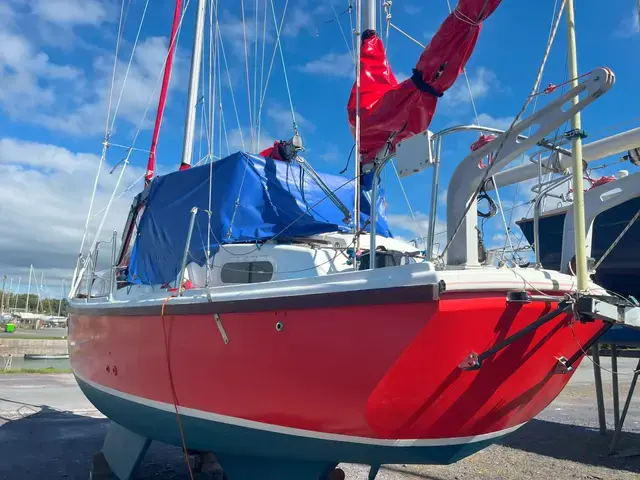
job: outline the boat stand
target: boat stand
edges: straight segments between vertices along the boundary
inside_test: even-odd
[[[618,445],[621,433],[624,426],[624,422],[640,376],[640,359],[635,368],[635,372],[632,379],[622,412],[620,415],[619,394],[618,369],[618,346],[638,346],[638,342],[630,342],[612,341],[604,339],[602,343],[611,345],[612,385],[614,428],[614,433],[608,454],[627,457],[640,455],[640,449],[631,449],[620,452],[618,450]],[[599,423],[599,430],[601,435],[607,435],[606,416],[600,362],[600,354],[598,345],[592,346],[592,355],[594,366],[594,374],[596,390],[596,395]]]

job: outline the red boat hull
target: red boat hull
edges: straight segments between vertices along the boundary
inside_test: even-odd
[[[561,392],[572,374],[554,374],[558,357],[582,359],[581,348],[603,329],[602,322],[579,323],[564,314],[532,331],[486,360],[477,371],[465,371],[458,366],[470,352],[480,353],[527,326],[556,306],[543,303],[506,303],[504,293],[446,293],[437,301],[379,305],[364,305],[219,314],[221,330],[213,314],[114,316],[72,308],[69,337],[72,368],[81,382],[152,402],[174,405],[169,366],[177,403],[184,409],[215,414],[269,430],[275,427],[286,433],[305,431],[307,436],[325,439],[338,438],[373,444],[395,441],[442,440],[443,445],[460,437],[476,437],[513,429],[533,418]],[[109,412],[112,419],[127,427],[127,418],[113,418],[117,413]]]

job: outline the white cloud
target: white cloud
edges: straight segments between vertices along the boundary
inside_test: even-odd
[[[415,222],[411,215],[405,214],[388,214],[387,219],[389,226],[393,229],[398,229],[405,231],[412,232],[417,237],[428,235],[429,229],[429,216],[416,210],[415,215]],[[446,241],[446,222],[438,218],[436,222],[435,230],[436,238],[440,240],[445,239]]]
[[[634,8],[629,12],[628,16],[622,19],[614,33],[614,36],[621,38],[627,38],[631,37],[640,33],[640,12],[638,8]]]
[[[81,49],[99,53],[101,49],[93,36],[92,42],[87,42],[75,30],[82,28],[91,29],[97,32],[104,39],[111,38],[112,32],[104,26],[108,23],[116,24],[119,14],[119,3],[114,0],[31,0],[27,2],[19,0],[14,3],[14,18],[20,25],[20,32],[28,32],[29,39],[39,44],[62,49],[68,52]]]
[[[292,118],[290,108],[280,105],[272,105],[267,110],[267,114],[276,124],[278,134],[284,137],[287,135],[293,136]],[[300,127],[300,134],[315,132],[316,126],[297,111],[294,110],[297,125]]]
[[[24,37],[7,30],[3,30],[0,25],[0,44],[2,48],[0,52],[0,107],[5,110],[10,117],[17,118],[24,117],[30,110],[50,107],[56,102],[55,87],[59,85],[77,81],[82,74],[80,70],[70,65],[54,63],[44,52],[38,52],[30,42]]]
[[[218,20],[220,27],[221,37],[226,50],[230,44],[232,51],[226,51],[227,55],[233,53],[241,56],[241,59],[244,63],[245,41],[246,37],[247,54],[251,57],[254,52],[254,45],[256,41],[256,32],[258,35],[257,41],[262,44],[263,34],[263,22],[264,10],[260,9],[258,13],[258,22],[256,23],[255,16],[255,12],[249,12],[245,11],[245,21],[244,25],[240,14],[235,15],[226,10],[218,13]],[[270,10],[268,8],[267,15],[266,41],[270,43],[276,38],[271,35],[273,23]],[[261,44],[258,51],[261,52]]]
[[[446,205],[448,188],[444,188],[444,189],[439,190],[438,195],[437,205],[441,207],[445,207]]]
[[[395,72],[396,81],[397,79],[398,83],[402,83],[405,80],[411,77],[412,76],[403,72],[397,72],[396,74]]]
[[[267,148],[272,146],[276,137],[272,135],[263,128],[260,135],[260,139],[254,138],[253,144],[254,145],[252,149],[252,137],[251,130],[247,128],[243,128],[242,130],[236,128],[229,131],[227,137],[228,138],[229,152],[232,154],[238,151],[243,151],[253,153],[258,153]]]
[[[429,216],[420,212],[415,212],[415,221],[410,215],[402,214],[387,214],[387,220],[393,234],[397,237],[398,230],[403,239],[408,237],[404,232],[413,234],[411,240],[423,237],[423,241],[418,241],[418,248],[426,247],[426,237],[429,231]],[[438,255],[443,248],[447,241],[446,228],[446,222],[439,218],[436,219],[434,242],[433,249],[433,255]]]
[[[307,9],[303,9],[299,6],[294,9],[292,13],[286,16],[281,35],[287,37],[295,37],[299,36],[301,32],[305,31],[311,33],[315,31],[313,18]]]
[[[97,134],[104,130],[113,65],[113,53],[101,52],[96,56],[93,64],[85,70],[74,65],[53,61],[38,42],[38,35],[23,27],[31,14],[36,20],[36,27],[46,25],[68,33],[75,26],[101,23],[110,19],[112,3],[93,0],[64,2],[43,0],[32,4],[34,15],[19,9],[13,3],[0,8],[0,43],[3,47],[0,52],[0,108],[12,119],[46,127],[52,130],[77,135]],[[112,108],[116,105],[126,74],[127,80],[120,103],[118,117],[133,125],[139,125],[144,110],[149,106],[148,118],[152,118],[155,111],[161,75],[167,53],[168,39],[164,37],[146,37],[138,43],[132,63],[127,74],[131,46],[125,41],[122,45],[117,67]],[[186,88],[187,65],[185,53],[179,49],[176,54],[171,86]],[[144,126],[151,125],[149,120]]]
[[[485,113],[480,113],[478,117],[479,124],[485,127],[498,128],[496,129],[507,130],[510,126],[513,121],[513,117],[505,116],[507,117],[494,117],[490,115]],[[473,117],[473,122],[477,121]]]
[[[317,74],[330,77],[334,77],[354,79],[355,77],[353,58],[349,52],[339,54],[333,53],[328,53],[317,59],[309,61],[304,65],[298,67],[300,71],[312,74]]]
[[[114,16],[114,5],[109,1],[87,0],[35,0],[32,5],[32,12],[41,18],[54,24],[66,27],[71,27],[77,25],[86,25],[97,26],[106,21],[112,20]]]
[[[422,12],[423,7],[418,5],[409,4],[405,4],[403,8],[404,12],[411,16],[416,15]]]
[[[227,55],[234,54],[239,56],[238,60],[245,63],[245,46],[250,65],[252,64],[255,51],[256,41],[258,45],[258,56],[261,56],[263,39],[269,46],[266,50],[265,56],[270,59],[272,55],[276,37],[276,30],[270,5],[267,1],[266,24],[266,29],[264,23],[264,7],[260,5],[257,12],[257,22],[255,4],[246,5],[243,23],[241,10],[233,14],[228,10],[218,10],[218,19],[222,39],[224,43]],[[281,32],[281,38],[295,38],[304,32],[315,32],[313,18],[308,8],[303,8],[299,5],[294,8],[288,8],[285,17]],[[276,19],[279,27],[283,12],[276,8]]]
[[[470,91],[475,101],[485,97],[493,90],[499,89],[499,83],[494,72],[484,67],[478,67],[472,72],[467,70],[469,78],[469,86],[462,73],[454,84],[444,95],[440,102],[440,104],[449,109],[464,106],[468,106],[471,102]]]
[[[99,158],[92,154],[72,152],[59,146],[18,140],[11,138],[0,138],[0,248],[0,271],[16,279],[22,275],[22,286],[26,284],[29,264],[33,264],[39,272],[43,270],[49,286],[59,285],[61,279],[69,276],[75,264]],[[131,198],[136,192],[135,187],[114,204],[105,225],[101,239],[109,240],[112,229],[121,232],[125,221]],[[96,212],[105,206],[116,182],[118,170],[112,175],[107,174],[112,165],[104,165],[95,203]],[[120,192],[141,176],[142,170],[129,167],[123,177]],[[91,222],[91,231],[95,233],[100,217]]]
[[[73,135],[98,134],[104,130],[108,104],[113,63],[113,57],[109,55],[98,57],[94,63],[93,77],[90,81],[85,73],[70,66],[52,64],[44,53],[36,53],[25,43],[26,39],[20,38],[18,43],[24,45],[25,57],[29,59],[0,92],[0,102],[12,117]],[[142,127],[150,127],[160,89],[159,81],[167,54],[168,39],[164,37],[150,37],[139,43],[127,74],[128,57],[119,58],[113,92],[112,110],[118,105],[118,119],[124,119],[131,125],[138,126],[146,109],[148,114]],[[170,91],[176,88],[185,89],[186,67],[184,55],[176,56]],[[48,79],[66,80],[41,86]]]
[[[347,157],[349,154],[349,152],[340,152],[334,145],[330,145],[327,150],[323,153],[319,154],[318,157],[324,161],[330,163],[336,162],[340,160],[346,162]]]
[[[493,235],[491,240],[495,243],[504,243],[506,239],[506,234],[502,233],[497,233]]]

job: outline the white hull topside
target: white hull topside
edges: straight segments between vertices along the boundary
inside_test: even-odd
[[[418,263],[397,266],[355,271],[347,262],[348,258],[343,255],[337,256],[335,249],[297,245],[263,245],[257,252],[253,245],[226,245],[214,256],[213,263],[218,266],[228,259],[269,260],[274,266],[274,279],[265,282],[222,285],[214,280],[220,268],[211,268],[213,281],[204,287],[205,268],[192,264],[187,269],[187,278],[194,280],[195,288],[185,290],[182,295],[171,298],[171,305],[213,302],[223,302],[287,297],[305,295],[330,294],[335,292],[383,290],[390,288],[440,284],[442,293],[526,291],[536,293],[561,295],[576,291],[576,277],[557,272],[533,268],[484,266],[476,267],[449,267],[445,270],[439,270],[433,263],[417,259]],[[163,303],[171,293],[157,285],[130,285],[114,292],[113,299],[103,296],[72,299],[72,304],[79,309],[85,306],[122,309],[131,306],[151,306]],[[416,248],[398,240],[380,238],[380,244],[386,244],[388,249],[416,252]],[[333,234],[332,240],[352,238],[347,235]],[[295,278],[288,278],[288,271],[297,271]],[[590,284],[592,290],[605,293],[594,284]],[[326,268],[328,258],[332,261],[331,268]],[[310,268],[304,270],[305,261],[309,262]]]

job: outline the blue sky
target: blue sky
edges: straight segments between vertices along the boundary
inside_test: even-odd
[[[107,102],[117,36],[120,3],[114,0],[4,0],[0,5],[0,197],[0,273],[25,280],[29,262],[45,274],[47,285],[55,289],[72,267],[84,225],[88,201],[104,136]],[[342,169],[353,143],[347,123],[346,104],[353,79],[352,61],[339,25],[351,43],[347,0],[331,0],[339,18],[335,17],[329,0],[290,0],[281,37],[292,98],[309,160],[320,171],[336,173]],[[524,102],[532,84],[545,46],[555,1],[526,2],[506,0],[485,23],[476,50],[466,66],[481,124],[505,128]],[[634,0],[619,0],[607,3],[585,0],[576,3],[580,73],[605,64],[617,74],[614,89],[583,112],[583,123],[591,141],[638,125],[640,65],[635,61],[640,43]],[[173,1],[150,0],[119,106],[111,142],[129,146],[138,130],[135,147],[148,150],[156,103],[154,92],[164,59],[172,17]],[[258,30],[255,23],[256,0],[244,0],[250,88],[247,94],[244,33],[241,17],[241,2],[220,0],[218,13],[229,71],[222,66],[222,103],[230,150],[240,150],[240,131],[249,139],[249,105],[256,83],[260,84],[264,0],[258,0]],[[169,173],[179,165],[196,0],[191,0],[184,20],[169,99],[158,148],[159,173]],[[430,171],[402,180],[420,227],[409,218],[406,203],[393,172],[386,172],[389,218],[395,234],[409,239],[426,232]],[[277,138],[288,138],[293,134],[281,60],[276,54],[261,117],[261,147]],[[448,13],[446,0],[395,0],[392,9],[392,22],[421,42],[426,44]],[[475,121],[466,84],[462,78],[441,100],[431,130]],[[146,2],[131,0],[118,59],[114,105],[117,101]],[[388,53],[393,70],[401,77],[409,75],[422,49],[393,29],[389,34]],[[565,62],[566,32],[563,21],[541,84],[562,83],[566,78]],[[443,163],[443,185],[476,137],[467,134],[445,144]],[[115,183],[115,177],[107,171],[126,154],[124,149],[110,148],[96,203],[102,209]],[[119,200],[105,225],[105,230],[122,228],[130,196],[141,188],[140,182]],[[135,151],[119,191],[132,184],[145,171],[146,153]],[[265,54],[265,78],[274,48],[275,32],[268,2]],[[531,199],[525,188],[500,190],[505,206]],[[498,217],[488,223],[484,241],[492,245],[502,242]],[[280,21],[285,0],[274,0],[276,15]],[[206,152],[206,142],[196,142],[195,152]],[[230,84],[237,104],[239,123],[234,113]],[[526,208],[515,211],[514,220],[526,213]],[[444,195],[438,218],[444,220]],[[253,56],[258,31],[258,60]],[[213,153],[219,152],[216,132]],[[208,50],[204,70],[208,79]],[[148,105],[147,121],[140,122]],[[553,98],[541,97],[539,106]],[[228,152],[223,138],[222,153]]]

